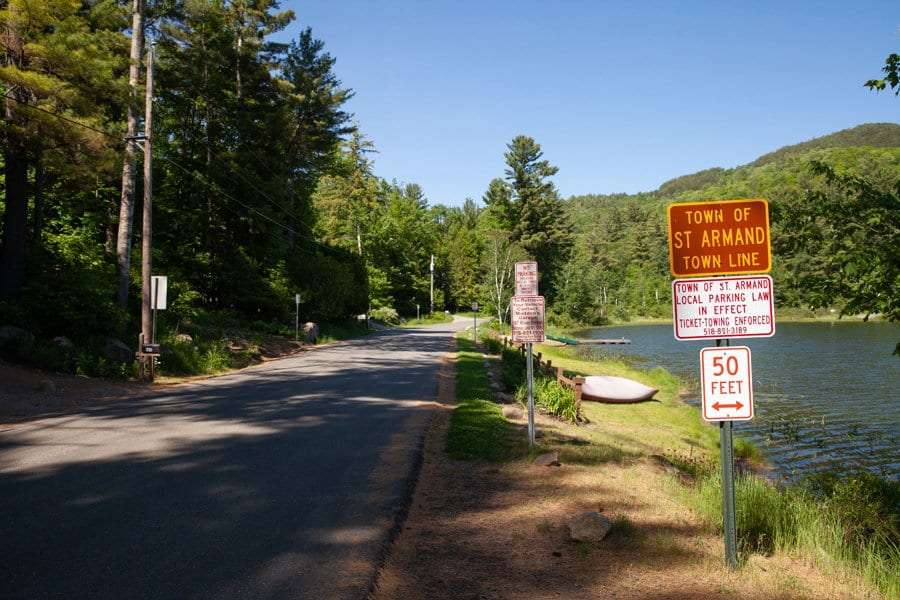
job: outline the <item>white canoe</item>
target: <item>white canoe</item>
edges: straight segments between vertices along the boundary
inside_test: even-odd
[[[645,401],[651,399],[659,390],[652,388],[630,379],[613,376],[587,376],[582,386],[582,399],[611,403],[625,403]]]

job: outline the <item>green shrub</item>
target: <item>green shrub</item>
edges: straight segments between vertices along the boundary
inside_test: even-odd
[[[371,310],[368,315],[372,319],[393,325],[399,324],[400,320],[398,312],[393,307],[382,307]]]
[[[541,377],[534,380],[534,392],[535,404],[560,419],[571,423],[577,422],[578,418],[574,392],[560,384],[553,378]],[[522,384],[516,391],[516,400],[524,405],[527,401],[527,384]]]
[[[207,341],[197,340],[192,342],[167,339],[163,345],[164,351],[160,358],[160,368],[163,373],[171,375],[188,375],[217,373],[228,369],[231,363],[229,354],[224,341],[220,340]]]

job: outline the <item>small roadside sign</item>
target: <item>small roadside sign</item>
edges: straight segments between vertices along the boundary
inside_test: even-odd
[[[520,343],[544,343],[544,320],[545,304],[543,296],[512,296],[510,307],[512,338],[513,342]]]
[[[673,203],[668,205],[668,235],[670,268],[673,275],[677,277],[766,273],[771,270],[771,249],[769,225],[768,204],[765,198],[684,203]]]
[[[739,337],[769,337],[775,334],[773,281],[769,275],[752,276],[677,279],[672,282],[673,324],[675,339],[682,340],[709,339]]]
[[[752,369],[750,348],[745,346],[703,348],[700,352],[702,400],[702,411],[703,419],[710,422],[751,420],[754,414],[752,386]]]
[[[167,276],[151,276],[151,309],[162,310],[167,309]]]
[[[295,295],[295,305],[299,305],[301,302],[301,297],[299,293],[298,293],[296,294]]]
[[[533,261],[515,262],[515,296],[538,296],[538,267],[536,262]]]

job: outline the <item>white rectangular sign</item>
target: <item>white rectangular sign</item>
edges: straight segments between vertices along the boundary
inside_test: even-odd
[[[773,279],[767,275],[677,279],[672,282],[673,322],[675,339],[682,340],[751,337],[771,337],[775,332]]]
[[[515,263],[515,296],[537,296],[539,292],[538,289],[538,267],[536,262],[531,261],[519,262]]]
[[[167,276],[151,276],[151,309],[164,310],[167,306]]]
[[[745,346],[704,348],[700,351],[702,398],[702,411],[703,419],[710,422],[750,420],[754,414],[752,384],[751,350]]]
[[[544,343],[544,314],[545,304],[543,296],[515,296],[511,298],[510,311],[510,319],[513,342],[522,343]]]

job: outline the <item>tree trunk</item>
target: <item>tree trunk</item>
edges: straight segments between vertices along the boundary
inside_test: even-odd
[[[34,162],[33,211],[33,238],[36,243],[41,244],[44,221],[44,190],[46,178],[42,157],[39,153]]]
[[[126,308],[129,289],[135,185],[135,144],[133,140],[128,140],[125,146],[122,177],[122,183],[116,251],[117,259],[117,303],[122,308]],[[139,111],[138,102],[138,86],[144,33],[143,28],[142,0],[132,0],[132,32],[129,75],[129,86],[130,92],[127,117],[126,137],[131,138],[135,136]]]
[[[20,141],[10,139],[4,151],[5,172],[5,209],[3,235],[2,260],[0,260],[0,299],[16,299],[20,296],[25,279],[25,266],[27,215],[28,163]],[[11,117],[9,103],[12,101],[7,101],[7,118]]]

